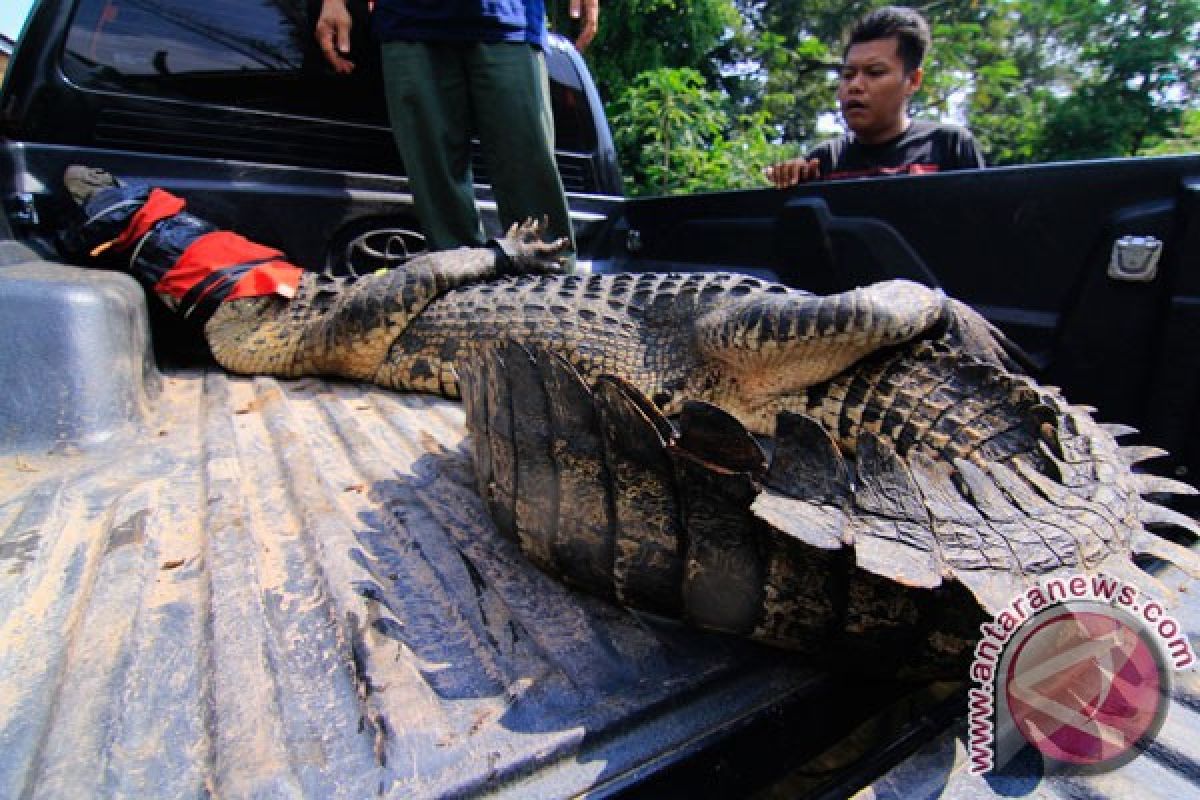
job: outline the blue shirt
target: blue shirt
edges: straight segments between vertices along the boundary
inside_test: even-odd
[[[546,37],[544,0],[390,0],[376,0],[372,23],[377,38],[382,41],[470,42],[522,42],[544,49]]]

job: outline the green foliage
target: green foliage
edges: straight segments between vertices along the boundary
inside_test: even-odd
[[[1193,153],[1200,152],[1200,110],[1190,110],[1183,113],[1181,124],[1171,135],[1153,140],[1147,145],[1142,154],[1148,156],[1160,156]]]
[[[1111,1],[1086,4],[1069,18],[1074,24],[1064,30],[1063,43],[1074,51],[1077,80],[1070,85],[1070,94],[1049,99],[1044,106],[1048,116],[1035,155],[1042,160],[1138,155],[1147,141],[1167,136],[1179,123],[1200,77],[1197,35],[1200,31],[1200,2],[1196,0],[1148,0],[1140,3]]]
[[[631,195],[689,193],[766,184],[761,171],[791,150],[768,141],[767,113],[762,111],[738,115],[730,114],[728,99],[719,91],[706,88],[703,76],[692,68],[661,68],[642,73],[613,105],[610,120],[617,149],[624,155],[623,164],[627,190]]]
[[[586,54],[608,107],[630,194],[703,191],[764,185],[763,166],[807,151],[824,137],[817,124],[836,115],[835,68],[842,55],[844,33],[857,18],[883,2],[871,0],[603,0],[599,35]],[[924,85],[911,104],[914,115],[955,120],[971,127],[992,164],[1195,151],[1200,143],[1196,113],[1200,103],[1200,0],[926,0],[912,3],[930,19],[935,44],[926,59]],[[567,0],[557,0],[549,5],[553,25],[570,35]]]
[[[700,71],[711,81],[716,65],[710,54],[740,26],[740,19],[732,0],[601,0],[601,17],[598,33],[585,54],[602,97],[606,102],[614,102],[642,73],[665,67],[690,68]],[[570,37],[575,29],[568,13],[568,0],[554,0],[546,4],[551,27]]]
[[[1055,99],[1047,103],[1048,119],[1040,134],[1038,160],[1065,160],[1138,155],[1149,136],[1159,138],[1168,135],[1178,121],[1178,112],[1157,108],[1150,95],[1127,87],[1090,83],[1082,86],[1069,96],[1061,100]]]

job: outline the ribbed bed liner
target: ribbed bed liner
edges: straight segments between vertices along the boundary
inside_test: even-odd
[[[152,796],[455,797],[492,793],[558,797],[612,785],[797,693],[818,691],[823,677],[779,653],[645,619],[565,589],[528,565],[487,520],[463,445],[463,415],[458,404],[344,384],[233,377],[217,372],[186,371],[167,375],[157,411],[147,428],[94,450],[0,459],[0,797]]]

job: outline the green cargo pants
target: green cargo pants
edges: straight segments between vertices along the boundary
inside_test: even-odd
[[[566,201],[554,156],[554,131],[544,54],[528,45],[513,43],[452,43],[388,42],[382,46],[384,80],[391,126],[412,188],[417,215],[432,249],[482,245],[485,240],[474,196],[470,144],[472,134],[477,132],[503,228],[529,217],[550,219],[546,239],[567,236],[575,248]]]

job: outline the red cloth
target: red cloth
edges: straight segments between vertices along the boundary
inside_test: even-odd
[[[226,231],[216,231],[199,237],[186,248],[174,265],[154,287],[155,291],[181,299],[190,289],[210,274],[220,269],[250,262],[262,261],[240,278],[226,300],[277,293],[287,298],[294,297],[303,269],[284,261],[282,252],[250,241],[239,235]]]
[[[906,175],[921,175],[939,173],[939,165],[931,163],[915,163],[896,167],[877,167],[867,170],[834,172],[828,175],[821,176],[822,179],[842,179],[885,176]]]
[[[156,188],[151,191],[142,207],[132,216],[126,229],[115,239],[97,248],[95,253],[111,248],[120,251],[130,247],[149,231],[157,222],[180,213],[186,206],[185,200],[160,189]]]
[[[289,298],[294,297],[303,269],[284,261],[282,252],[250,241],[239,235],[225,231],[217,231],[200,236],[191,243],[154,287],[155,291],[182,299],[192,287],[217,270],[242,264],[261,261],[240,278],[226,299],[231,299],[276,294]],[[141,208],[132,216],[126,229],[115,239],[97,248],[94,254],[110,248],[118,251],[127,249],[142,238],[160,221],[180,213],[186,206],[186,201],[162,189],[153,188]]]

